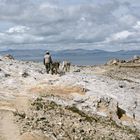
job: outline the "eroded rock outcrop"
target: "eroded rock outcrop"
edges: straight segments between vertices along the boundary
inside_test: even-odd
[[[140,78],[139,67],[130,67],[129,69],[126,67],[117,67],[118,63],[125,64],[124,61],[116,60],[114,62],[110,62],[109,65],[101,67],[80,67],[74,66],[73,71],[63,75],[56,75],[46,74],[45,68],[41,63],[27,62],[14,60],[10,61],[7,59],[2,59],[0,63],[0,108],[10,111],[16,112],[16,120],[21,129],[20,132],[24,134],[30,130],[32,131],[35,129],[36,131],[40,130],[44,133],[49,134],[54,138],[61,139],[76,139],[85,138],[90,139],[113,138],[119,139],[123,137],[126,139],[134,139],[138,137],[136,132],[140,130],[140,95]],[[29,101],[29,103],[20,99],[21,96],[25,96]],[[128,130],[119,129],[124,126],[124,127],[129,126]],[[133,135],[129,134],[129,129],[133,131]],[[8,104],[1,103],[2,102],[8,102]],[[100,75],[97,75],[97,70]],[[36,99],[41,98],[41,101]],[[76,68],[79,72],[75,71]],[[17,96],[19,101],[16,100]]]

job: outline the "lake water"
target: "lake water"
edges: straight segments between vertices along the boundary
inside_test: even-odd
[[[114,58],[123,59],[127,60],[133,58],[134,55],[140,55],[140,51],[134,51],[130,52],[131,51],[127,52],[107,52],[89,53],[82,53],[78,54],[66,53],[52,53],[52,59],[55,60],[61,61],[65,60],[69,61],[73,64],[80,65],[93,65],[104,64],[109,60]],[[0,55],[10,54],[14,56],[16,59],[21,60],[32,61],[43,62],[44,51],[11,51],[7,52],[8,51],[4,52],[0,52]]]

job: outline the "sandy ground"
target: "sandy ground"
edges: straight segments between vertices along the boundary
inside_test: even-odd
[[[0,114],[1,114],[0,117],[0,139],[3,140],[16,140],[18,139],[20,132],[19,134],[19,130],[16,124],[14,124],[13,119],[13,113],[9,111],[5,110],[2,111],[1,109]]]

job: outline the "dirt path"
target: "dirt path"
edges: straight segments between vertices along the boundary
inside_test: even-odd
[[[14,117],[12,112],[10,111],[5,110],[1,110],[0,113],[0,140],[18,140],[19,134],[19,130],[17,125],[16,127],[16,125],[13,121],[13,119]]]
[[[6,101],[2,100],[0,102],[0,140],[51,140],[42,134],[39,134],[34,132],[28,133],[26,133],[22,135],[20,135],[20,130],[19,125],[18,127],[16,123],[15,125],[14,118],[15,117],[13,113],[13,112],[17,110],[17,111],[21,112],[25,112],[27,113],[29,106],[29,97],[27,96],[17,96],[15,99]]]
[[[22,111],[26,112],[28,109],[28,98],[24,96],[17,96],[15,99],[7,101],[0,101],[0,140],[19,140],[20,138],[19,139],[20,134],[18,126],[14,123],[14,118],[13,111],[19,110],[17,111]]]

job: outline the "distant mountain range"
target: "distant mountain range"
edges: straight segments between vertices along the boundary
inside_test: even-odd
[[[53,59],[62,61],[65,60],[70,61],[74,64],[83,65],[89,65],[102,64],[109,60],[114,58],[123,59],[130,59],[135,55],[139,55],[140,57],[140,50],[135,50],[129,51],[119,50],[121,51],[112,52],[101,50],[95,49],[97,50],[88,50],[80,49],[77,49],[73,50],[69,50],[51,51],[50,49],[50,53],[52,54]],[[14,56],[17,59],[21,60],[36,61],[42,61],[43,59],[44,53],[45,55],[46,50],[42,50],[40,49],[38,50],[12,50],[0,51],[0,55],[10,54]]]

